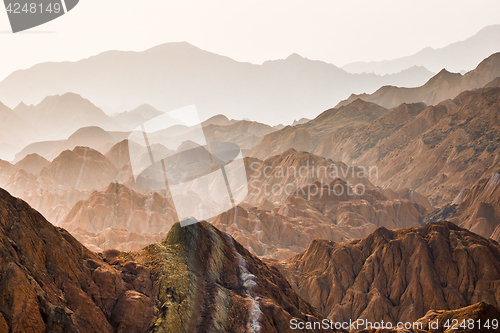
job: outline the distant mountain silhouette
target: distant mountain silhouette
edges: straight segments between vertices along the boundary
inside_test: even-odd
[[[75,132],[66,140],[49,154],[48,159],[52,160],[66,150],[73,150],[74,148],[79,146],[88,147],[96,150],[103,154],[107,152],[113,145],[117,143],[117,139],[109,133],[101,128],[96,126],[92,126],[88,127],[83,127],[79,129]]]
[[[80,94],[100,107],[112,109],[123,105],[131,109],[146,103],[162,111],[168,111],[188,105],[195,104],[203,120],[220,113],[235,119],[250,118],[267,124],[292,123],[294,119],[305,117],[312,118],[318,111],[327,109],[353,93],[371,92],[384,85],[419,86],[431,77],[432,73],[422,68],[414,68],[394,75],[380,76],[369,74],[350,74],[335,66],[324,62],[309,60],[295,54],[286,59],[269,61],[259,65],[238,62],[226,57],[207,52],[184,42],[163,44],[142,52],[109,51],[77,62],[43,63],[26,70],[14,72],[0,83],[0,101],[12,106],[21,103],[38,103],[47,96],[64,94],[70,92]],[[30,89],[26,90],[26,82],[30,82]],[[96,123],[84,126],[94,125],[105,127]]]
[[[47,159],[50,158],[52,151],[64,144],[65,140],[58,140],[54,141],[47,141],[35,142],[28,145],[18,152],[15,156],[13,163],[16,163],[23,159],[28,155],[35,153]]]
[[[391,60],[368,62],[359,62],[349,63],[341,68],[351,73],[372,73],[381,74],[396,73],[414,66],[422,66],[435,73],[444,68],[452,72],[459,72],[472,70],[481,60],[493,53],[500,51],[500,25],[492,25],[484,28],[473,36],[466,39],[438,49],[428,47],[412,55]]]
[[[164,113],[147,104],[144,104],[132,110],[117,114],[112,116],[115,121],[125,130],[129,130],[130,131],[136,129],[136,127],[153,118]]]
[[[41,156],[40,156],[35,153],[28,155],[23,159],[15,164],[15,167],[19,169],[23,169],[28,172],[32,174],[37,174],[46,166],[50,164],[50,162],[46,159]]]
[[[65,139],[82,127],[91,126],[98,126],[107,130],[117,130],[121,129],[115,122],[100,109],[86,99],[77,94],[71,93],[66,93],[62,95],[50,96],[43,99],[43,101],[32,107],[18,108],[16,115],[22,119],[25,127],[32,126],[37,130],[37,135],[30,136],[20,133],[16,136],[21,139],[27,136],[26,141],[34,142],[36,137],[38,141],[56,140]]]

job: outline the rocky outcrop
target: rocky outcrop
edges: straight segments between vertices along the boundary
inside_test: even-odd
[[[480,302],[473,305],[456,310],[431,310],[422,318],[417,322],[422,323],[424,331],[439,333],[444,333],[461,332],[465,333],[482,332],[492,332],[496,333],[500,332],[500,312],[497,308],[486,302]],[[435,323],[438,323],[437,328],[435,328]]]
[[[385,228],[379,228],[366,238],[345,243],[317,239],[313,241],[307,250],[285,261],[274,263],[289,279],[302,296],[325,315],[338,321],[361,318],[374,321],[413,322],[424,316],[429,310],[454,310],[483,301],[498,307],[500,303],[500,245],[496,242],[482,237],[448,222],[426,224],[425,226],[391,231]]]
[[[350,115],[363,114],[376,109],[376,104],[356,100],[351,104],[327,111],[308,123],[283,129],[268,135],[247,154],[263,159],[291,148],[302,150],[351,165],[375,168],[379,171],[370,181],[381,188],[389,188],[395,191],[405,188],[422,194],[428,198],[433,206],[443,205],[451,201],[465,187],[469,187],[478,180],[499,168],[499,146],[498,111],[500,100],[500,88],[493,87],[462,92],[452,100],[445,100],[436,105],[426,107],[424,103],[402,104],[390,110],[385,109],[378,117],[366,117],[366,122],[348,123],[349,117],[339,117],[340,112],[350,110]],[[293,139],[301,131],[301,139]]]
[[[483,177],[498,169],[500,165],[499,154],[499,145],[500,131],[498,127],[498,111],[500,100],[500,88],[490,88],[465,92],[450,100],[413,113],[414,116],[402,116],[398,126],[389,126],[392,122],[383,117],[354,134],[325,140],[324,148],[316,152],[331,158],[341,158],[348,164],[352,163],[359,166],[377,166],[378,175],[369,179],[376,185],[394,190],[407,188],[427,196],[433,205],[441,205],[452,201],[464,187],[469,187]],[[403,108],[399,111],[402,115],[409,113]],[[382,125],[377,122],[382,122],[388,126],[387,131]]]
[[[372,189],[375,187],[368,181],[371,172],[376,172],[367,168],[358,168],[353,166],[349,166],[341,162],[334,162],[330,159],[306,152],[290,149],[279,154],[262,161],[250,158],[246,158],[247,174],[249,181],[248,195],[245,200],[245,204],[256,206],[263,200],[267,200],[273,204],[279,206],[290,195],[296,193],[299,189],[316,181],[327,184],[338,178],[348,181],[353,186],[359,184]]]
[[[92,193],[88,190],[80,190],[66,186],[62,186],[50,178],[36,176],[22,169],[11,176],[4,187],[9,193],[26,201],[35,209],[39,211],[47,219],[57,225],[77,202],[86,198]]]

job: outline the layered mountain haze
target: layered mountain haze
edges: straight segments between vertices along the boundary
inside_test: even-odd
[[[37,127],[26,123],[26,121],[12,110],[0,102],[0,141],[2,150],[0,152],[0,158],[7,160],[12,160],[15,153],[27,144],[33,142],[34,137],[39,135]]]
[[[498,291],[500,284],[500,246],[497,242],[486,239],[451,223],[428,224],[422,227],[403,229],[392,231],[385,228],[379,228],[366,238],[346,243],[339,243],[318,239],[312,242],[306,251],[282,262],[275,262],[277,266],[290,280],[299,293],[324,315],[337,321],[346,321],[362,318],[374,322],[413,322],[424,316],[429,310],[453,310],[484,301],[498,308],[500,301]]]
[[[279,149],[292,148],[308,151],[334,160],[365,167],[376,167],[378,172],[375,177],[369,178],[375,185],[396,190],[403,188],[411,189],[427,196],[434,205],[450,202],[463,189],[498,167],[498,139],[500,135],[497,128],[500,93],[499,88],[485,88],[462,93],[452,100],[446,100],[435,106],[427,107],[424,103],[404,104],[390,110],[359,99],[346,106],[326,111],[315,119],[305,124],[286,128],[268,135],[246,155],[262,158],[279,153]],[[357,115],[363,120],[356,123],[349,120]],[[346,117],[341,117],[343,111],[349,111]]]
[[[78,189],[98,189],[106,186],[113,181],[118,173],[118,169],[103,155],[95,150],[85,147],[76,147],[73,151],[68,150],[64,151],[45,168],[40,172],[40,176],[52,179],[58,182],[59,184]]]
[[[10,178],[17,170],[15,166],[10,163],[6,161],[0,160],[0,185],[2,188],[5,184]]]
[[[39,130],[38,141],[53,140],[66,138],[82,127],[91,126],[97,126],[109,130],[120,130],[121,128],[108,116],[100,109],[93,104],[88,100],[77,94],[68,92],[62,95],[50,96],[43,99],[40,103],[33,107],[20,110],[16,113],[28,123]]]
[[[47,141],[35,142],[28,145],[21,150],[16,153],[14,158],[13,163],[16,163],[23,159],[27,156],[32,154],[36,154],[44,158],[50,158],[52,152],[63,144],[64,144],[65,140],[57,140],[55,141]]]
[[[350,63],[341,67],[349,73],[374,73],[379,74],[396,73],[408,68],[415,66],[422,66],[431,71],[436,73],[445,68],[450,71],[455,72],[466,72],[472,70],[479,62],[493,53],[500,51],[500,25],[492,25],[482,29],[476,34],[463,41],[460,41],[438,49],[426,48],[412,55],[396,59],[376,62],[360,62]]]
[[[429,105],[435,105],[444,100],[453,98],[465,90],[471,90],[483,87],[495,79],[500,76],[500,53],[495,53],[490,56],[479,63],[475,69],[463,75],[458,73],[452,73],[445,69],[442,70],[423,85],[419,87],[413,88],[390,86],[383,86],[375,92],[371,94],[364,93],[359,95],[353,94],[347,99],[339,103],[336,108],[350,103],[358,99],[360,99],[378,104],[387,108],[392,108],[404,103],[410,103],[423,102]]]
[[[231,118],[242,119],[251,115],[251,119],[270,124],[291,123],[296,119],[315,116],[317,110],[325,110],[354,93],[371,92],[383,85],[419,86],[431,77],[432,73],[422,68],[413,69],[392,75],[380,76],[372,74],[350,74],[335,66],[324,62],[309,60],[295,54],[286,59],[263,62],[262,66],[238,62],[229,58],[204,51],[187,43],[168,43],[140,52],[109,51],[77,62],[47,63],[37,65],[29,69],[15,72],[0,83],[0,100],[9,105],[16,105],[20,103],[37,104],[47,96],[71,92],[79,94],[106,109],[124,108],[129,110],[146,103],[162,111],[168,111],[195,103],[203,119],[221,113]],[[29,79],[31,89],[26,91],[24,83]],[[123,73],[128,73],[124,80]]]
[[[72,134],[59,146],[48,154],[48,159],[52,160],[61,154],[64,150],[72,150],[79,146],[91,148],[98,151],[103,155],[117,143],[119,139],[123,139],[127,137],[129,133],[125,132],[116,135],[112,135],[113,132],[108,132],[97,126],[92,126],[90,127],[81,127]]]
[[[0,284],[1,304],[0,327],[9,331],[54,332],[169,332],[218,331],[244,332],[248,331],[291,332],[288,321],[293,317],[307,322],[322,320],[323,316],[296,294],[285,278],[276,270],[268,267],[231,238],[204,222],[183,228],[177,223],[162,242],[153,244],[140,251],[126,253],[113,250],[98,254],[89,251],[63,229],[55,228],[25,203],[0,189],[0,249],[4,254],[0,259],[0,271],[3,277]]]
[[[497,333],[500,299],[500,58],[495,25],[467,40],[439,50],[426,50],[405,59],[351,67],[377,66],[381,73],[395,67],[396,75],[352,74],[325,62],[306,59],[297,54],[258,65],[240,62],[182,43],[168,43],[140,52],[110,51],[75,62],[45,63],[14,72],[0,84],[0,332],[190,333],[195,332],[239,333],[288,332],[431,333],[455,331],[443,326],[445,321],[472,321],[479,327],[461,327],[460,332],[484,332],[486,322]],[[376,327],[344,327],[358,319],[375,323]],[[454,68],[476,68],[464,74],[452,73]],[[399,322],[413,327],[394,328]],[[432,327],[437,319],[442,327]]]
[[[78,201],[85,199],[95,190],[99,190],[108,186],[119,174],[119,169],[104,156],[98,152],[86,147],[77,147],[73,150],[65,151],[35,174],[21,168],[15,167],[11,168],[6,164],[3,169],[7,174],[11,174],[3,186],[10,193],[25,200],[33,207],[38,210],[49,220],[54,224],[58,224]],[[38,167],[41,165],[25,164],[27,169]],[[38,163],[44,158],[37,156]]]

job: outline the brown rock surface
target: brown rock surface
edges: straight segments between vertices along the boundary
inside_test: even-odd
[[[348,181],[354,186],[357,184],[362,184],[367,187],[374,188],[374,186],[368,181],[370,170],[363,168],[350,167],[344,163],[338,162],[336,163],[329,159],[306,152],[293,149],[288,150],[263,161],[246,158],[247,172],[249,179],[249,193],[245,200],[246,204],[257,206],[263,198],[275,205],[280,205],[288,196],[294,194],[301,188],[316,181],[327,184],[338,178]]]
[[[500,100],[500,87],[463,92],[452,101],[446,101],[418,112],[414,112],[414,117],[403,116],[398,126],[389,126],[391,122],[383,116],[373,123],[364,127],[356,134],[326,139],[316,152],[334,159],[341,158],[346,163],[361,166],[377,166],[379,173],[370,179],[375,185],[396,190],[407,188],[427,196],[433,205],[440,205],[450,202],[465,187],[469,187],[481,178],[497,169],[500,164],[500,147],[499,143],[500,133],[498,126],[498,111]],[[400,109],[397,114],[406,114],[406,108],[399,107],[390,112]]]
[[[4,187],[8,192],[14,196],[21,198],[27,202],[35,209],[39,211],[46,218],[57,225],[62,219],[78,201],[87,198],[91,193],[91,191],[85,190],[80,190],[61,185],[54,181],[48,178],[36,176],[23,170],[20,170],[13,174]]]
[[[261,158],[280,153],[284,149],[296,146],[303,150],[352,165],[376,168],[379,172],[369,180],[374,184],[383,188],[390,188],[395,191],[405,188],[418,192],[428,197],[432,205],[441,205],[451,201],[464,187],[469,187],[478,180],[494,171],[500,164],[498,113],[500,98],[500,88],[492,87],[463,92],[451,100],[446,100],[436,105],[425,108],[423,103],[403,104],[391,110],[384,112],[378,117],[351,125],[344,120],[335,121],[331,120],[326,121],[321,117],[338,118],[341,111],[350,107],[353,114],[374,109],[376,105],[359,100],[338,109],[328,110],[317,118],[305,124],[283,129],[267,136],[247,154]],[[298,129],[303,129],[311,139],[307,141],[291,140]],[[304,142],[310,142],[304,147]]]
[[[394,324],[398,321],[415,321],[422,317],[430,310],[453,310],[479,302],[485,301],[495,306],[500,305],[500,245],[496,242],[482,237],[448,222],[433,223],[420,227],[391,231],[385,228],[379,228],[366,238],[345,243],[339,243],[318,239],[313,241],[307,250],[283,262],[273,261],[276,265],[289,279],[302,296],[325,315],[337,321],[362,318],[374,321],[390,321]]]
[[[434,205],[450,202],[459,193],[461,189],[475,183],[479,179],[489,174],[500,166],[500,129],[495,124],[499,124],[500,88],[490,88],[471,92],[465,92],[453,100],[458,106],[447,113],[443,110],[438,118],[434,115],[427,115],[427,110],[423,111],[414,122],[425,116],[430,116],[427,121],[427,125],[408,141],[398,140],[398,136],[408,136],[409,131],[396,132],[385,141],[394,141],[388,145],[393,147],[391,152],[385,155],[380,154],[370,162],[379,166],[379,178],[372,181],[378,185],[395,189],[403,187],[410,188],[429,197]],[[415,124],[409,123],[407,127],[418,128]],[[381,141],[380,148],[387,144]],[[445,107],[440,104],[435,109]],[[395,142],[400,142],[399,147]]]

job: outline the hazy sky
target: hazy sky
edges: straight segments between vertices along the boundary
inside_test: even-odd
[[[311,59],[318,59],[340,66],[353,61],[364,61],[390,59],[414,53],[427,46],[438,48],[471,36],[485,26],[500,23],[500,0],[463,1],[459,0],[353,0],[349,1],[323,0],[302,1],[288,0],[206,0],[202,1],[138,0],[80,0],[78,6],[62,17],[24,33],[11,34],[6,11],[0,9],[0,80],[15,70],[29,67],[39,62],[52,61],[77,60],[111,49],[140,51],[165,42],[186,41],[205,50],[228,56],[239,61],[261,63],[266,60],[284,58],[294,52]]]

